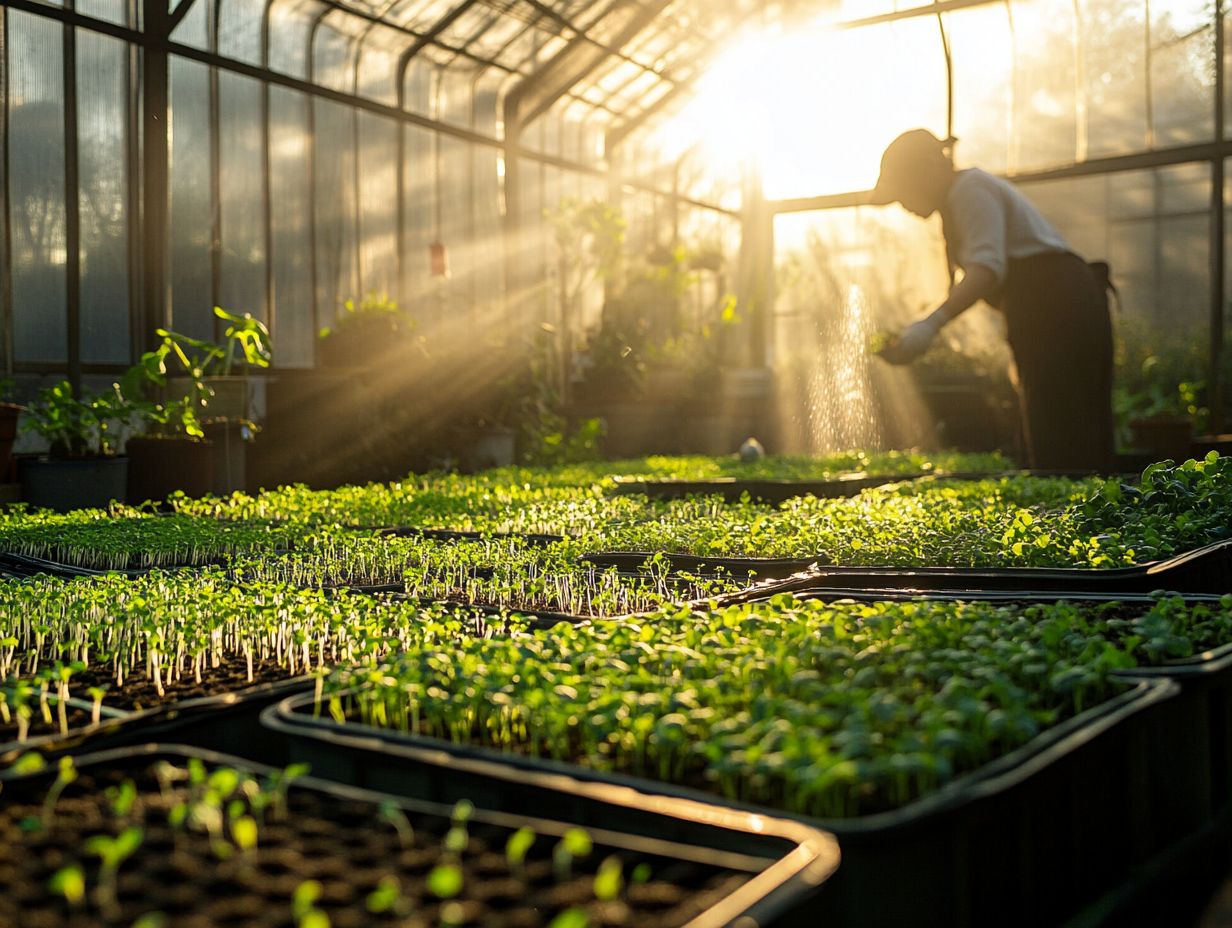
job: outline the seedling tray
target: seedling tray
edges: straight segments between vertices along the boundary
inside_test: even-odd
[[[53,734],[0,745],[0,770],[11,765],[24,754],[36,750],[45,757],[57,757],[154,741],[173,739],[202,748],[241,754],[255,761],[276,764],[287,764],[285,744],[278,738],[270,738],[260,723],[260,713],[267,707],[312,688],[315,677],[301,676],[209,696],[184,699],[141,711],[108,710],[109,718],[104,718],[99,726],[88,726],[72,729],[65,735]]]
[[[1056,923],[1159,851],[1149,765],[1158,727],[1179,687],[1170,680],[1146,681],[1035,738],[1030,743],[898,811],[845,820],[797,819],[837,834],[844,856],[844,865],[798,924],[877,925],[1036,925]],[[611,812],[601,802],[605,790],[620,786],[648,796],[665,795],[775,816],[782,812],[727,801],[697,790],[625,775],[601,773],[574,765],[534,759],[311,717],[312,697],[293,697],[264,712],[263,723],[288,738],[293,755],[334,779],[447,802],[465,791],[480,791],[486,806],[532,811],[568,808],[571,821],[601,820]],[[626,815],[626,828],[645,829],[646,821]]]
[[[117,574],[132,578],[142,576],[150,571],[146,569],[128,569],[106,570],[93,569],[26,555],[5,553],[0,555],[0,571],[14,578],[31,577],[42,575],[70,579],[75,578],[104,576]]]
[[[1086,595],[1096,593],[1113,594],[1150,592],[1164,590],[1187,594],[1222,594],[1232,590],[1232,540],[1222,540],[1163,560],[1132,567],[1106,569],[1066,568],[1035,568],[851,567],[820,565],[781,574],[782,582],[762,586],[765,593],[806,591],[812,589],[831,588],[930,593],[941,591],[1016,591],[1028,593],[1042,590]],[[759,576],[774,579],[774,574],[762,571]]]
[[[793,822],[768,820],[710,806],[663,798],[650,802],[655,814],[669,820],[698,821],[738,843],[748,835],[772,852],[761,855],[628,835],[618,830],[590,830],[591,852],[573,858],[565,876],[546,865],[547,851],[576,825],[560,819],[477,808],[464,820],[469,839],[450,856],[445,835],[458,821],[454,807],[359,789],[307,776],[293,780],[283,801],[290,813],[276,825],[260,825],[248,859],[234,848],[230,866],[215,859],[217,843],[189,828],[176,837],[163,812],[175,798],[162,799],[163,784],[153,776],[159,760],[187,768],[190,758],[211,768],[227,767],[269,780],[275,770],[234,757],[181,746],[150,745],[89,755],[76,760],[77,782],[68,784],[51,824],[5,872],[20,880],[0,889],[0,916],[17,918],[46,905],[48,877],[64,860],[50,861],[57,842],[72,838],[91,814],[83,797],[94,795],[102,808],[93,815],[105,821],[118,815],[102,794],[106,786],[130,779],[149,800],[122,814],[143,826],[143,844],[125,865],[136,891],[117,895],[123,909],[111,923],[129,925],[137,915],[154,908],[222,920],[235,906],[217,900],[245,897],[254,904],[244,924],[282,925],[290,914],[292,888],[314,878],[324,885],[319,904],[337,925],[372,924],[365,900],[382,873],[394,873],[399,883],[418,898],[417,912],[426,915],[441,906],[422,881],[432,865],[448,860],[465,874],[458,903],[470,909],[466,923],[486,923],[512,905],[524,918],[500,924],[547,924],[558,910],[595,904],[592,884],[599,862],[616,854],[629,874],[645,863],[657,893],[641,893],[631,884],[621,895],[628,914],[619,924],[686,925],[690,928],[767,924],[814,892],[839,863],[833,838]],[[6,806],[38,816],[56,769],[31,774],[3,773]],[[535,839],[524,863],[492,867],[511,835],[521,828],[532,829]],[[288,855],[296,857],[290,884],[265,872],[271,867],[286,869]],[[166,863],[182,854],[196,859],[181,862],[177,878],[162,876]],[[570,883],[586,889],[577,902],[560,890]],[[498,877],[505,881],[505,893],[492,897]],[[664,891],[671,891],[670,910],[659,906]],[[69,841],[68,859],[82,852]],[[322,856],[331,864],[316,870]]]
[[[410,526],[388,526],[375,529],[376,534],[393,537],[419,537],[432,540],[445,541],[467,541],[501,539],[519,540],[532,545],[546,546],[568,540],[568,536],[564,535],[535,533],[497,532],[486,532],[438,529],[428,529]]]
[[[804,558],[709,557],[683,554],[643,551],[605,551],[585,554],[579,558],[579,562],[604,569],[613,567],[622,572],[640,573],[647,560],[657,557],[667,564],[668,570],[674,573],[685,572],[705,576],[721,571],[735,577],[753,574],[759,579],[780,579],[790,577],[829,562],[828,558],[823,552]]]
[[[1039,471],[1023,470],[999,472],[918,473],[898,475],[858,473],[826,480],[748,479],[721,477],[702,480],[629,478],[616,477],[614,493],[618,495],[642,495],[656,499],[677,499],[693,496],[719,495],[729,502],[738,502],[744,497],[768,504],[778,504],[797,497],[810,496],[817,498],[851,498],[869,489],[896,483],[929,479],[948,480],[978,480],[1008,477],[1048,477],[1078,479],[1096,475],[1094,471]]]

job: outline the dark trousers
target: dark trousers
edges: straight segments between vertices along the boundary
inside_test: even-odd
[[[1007,321],[1009,342],[1016,362],[1020,384],[1025,435],[1031,467],[1046,470],[1082,470],[1109,471],[1113,463],[1113,420],[1111,403],[1113,352],[1107,293],[1094,272],[1082,259],[1070,253],[1051,253],[1011,261],[1000,302]]]

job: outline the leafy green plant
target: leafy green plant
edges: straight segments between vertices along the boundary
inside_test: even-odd
[[[77,396],[67,380],[42,390],[28,406],[21,428],[46,440],[53,456],[75,459],[108,456],[115,453],[115,433],[131,421],[139,410],[134,402],[122,393],[117,383],[106,393]]]
[[[358,331],[374,334],[397,332],[408,334],[414,332],[417,326],[414,319],[385,294],[369,292],[358,302],[349,298],[344,301],[342,310],[333,325],[321,328],[318,333],[319,338],[325,339],[343,332]]]

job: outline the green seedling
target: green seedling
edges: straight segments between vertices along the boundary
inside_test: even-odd
[[[86,839],[83,846],[86,853],[99,858],[101,864],[97,892],[98,905],[106,913],[115,913],[118,908],[117,885],[119,867],[140,847],[144,837],[144,830],[136,825],[126,829],[117,836],[96,835]]]
[[[49,829],[53,826],[56,805],[64,790],[77,779],[78,775],[70,756],[64,756],[58,761],[57,777],[49,789],[42,806],[41,819],[44,828]]]
[[[453,899],[461,893],[464,883],[464,877],[462,869],[454,864],[439,864],[432,869],[427,876],[426,883],[429,892],[438,899],[445,900]]]
[[[84,901],[86,893],[86,886],[84,874],[81,868],[76,865],[69,865],[55,872],[48,882],[48,888],[53,894],[63,897],[70,907],[79,908]]]
[[[601,902],[610,902],[618,899],[624,886],[623,867],[618,857],[611,856],[604,859],[597,870],[593,883],[593,890],[596,899]]]
[[[575,860],[589,856],[593,849],[593,843],[591,837],[584,829],[573,828],[566,831],[553,850],[553,864],[557,879],[563,881],[570,879],[572,875],[572,867]]]
[[[588,915],[584,909],[574,907],[562,911],[549,923],[548,928],[590,928],[591,923]]]
[[[391,825],[397,833],[400,846],[404,850],[408,850],[414,847],[414,830],[409,820],[401,808],[395,803],[391,801],[384,801],[379,808],[379,816],[381,820]]]
[[[506,843],[506,860],[511,871],[517,874],[523,874],[525,860],[536,839],[536,835],[533,829],[524,826],[512,833]]]
[[[292,897],[292,915],[298,928],[329,928],[330,922],[326,913],[316,907],[316,903],[321,897],[323,890],[322,884],[315,880],[308,880],[299,884],[294,891]]]
[[[367,911],[373,914],[395,913],[400,907],[403,898],[399,881],[395,876],[389,875],[381,878],[377,888],[366,896],[365,904]]]

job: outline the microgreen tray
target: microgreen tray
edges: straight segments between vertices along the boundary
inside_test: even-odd
[[[651,800],[646,811],[731,835],[732,844],[748,837],[763,853],[732,851],[633,836],[617,830],[582,829],[560,817],[487,810],[469,801],[443,805],[348,787],[290,768],[284,772],[226,755],[173,745],[152,745],[81,756],[69,768],[51,764],[33,773],[11,770],[2,774],[6,802],[0,820],[10,833],[5,850],[0,889],[0,919],[36,912],[61,924],[131,924],[150,911],[254,925],[308,924],[365,925],[397,922],[412,911],[434,924],[546,925],[571,909],[579,910],[567,924],[589,923],[717,928],[731,924],[767,925],[816,891],[839,863],[834,839],[794,822],[768,819],[678,800]],[[119,831],[126,843],[123,855],[111,839],[90,837]],[[103,856],[102,869],[90,865],[91,854]]]
[[[199,747],[242,754],[256,761],[271,763],[284,763],[285,747],[279,739],[268,739],[260,724],[260,713],[268,706],[312,688],[314,680],[312,676],[300,676],[280,681],[259,684],[216,695],[183,699],[148,709],[128,712],[108,708],[100,724],[71,728],[66,735],[54,734],[0,744],[0,769],[10,766],[25,754],[35,750],[48,758],[173,738]]]
[[[1094,476],[1092,471],[1025,471],[984,472],[968,471],[951,473],[885,474],[857,473],[825,480],[789,479],[745,479],[733,477],[718,477],[703,479],[616,477],[614,491],[618,495],[641,495],[654,499],[679,499],[691,496],[722,496],[727,502],[737,502],[744,498],[770,504],[777,504],[801,496],[835,499],[855,497],[866,490],[895,483],[933,479],[958,480],[985,480],[1006,477],[1037,477],[1078,479]]]
[[[1041,734],[1021,748],[898,810],[850,819],[821,820],[790,816],[837,834],[845,863],[799,924],[880,925],[1036,925],[1056,922],[1162,850],[1153,820],[1150,757],[1162,715],[1179,690],[1175,682],[1145,681]],[[755,813],[783,815],[775,810],[729,802],[692,788],[487,750],[312,717],[312,698],[300,696],[265,710],[263,723],[288,738],[294,759],[312,762],[321,773],[346,782],[449,802],[468,789],[494,807],[527,810],[568,809],[571,820],[588,821],[609,815],[600,798],[615,785],[649,796],[664,795],[717,803]],[[625,827],[644,828],[646,823],[629,820]]]
[[[818,566],[804,569],[804,560],[793,572],[780,574],[781,582],[762,587],[767,595],[779,592],[799,592],[817,588],[835,588],[928,593],[939,591],[1049,591],[1087,594],[1096,593],[1148,593],[1156,590],[1220,595],[1232,589],[1232,541],[1222,540],[1161,560],[1138,566],[1106,569],[1025,567],[996,569],[986,568],[924,567],[919,568]],[[767,579],[776,576],[764,570],[757,574]]]

